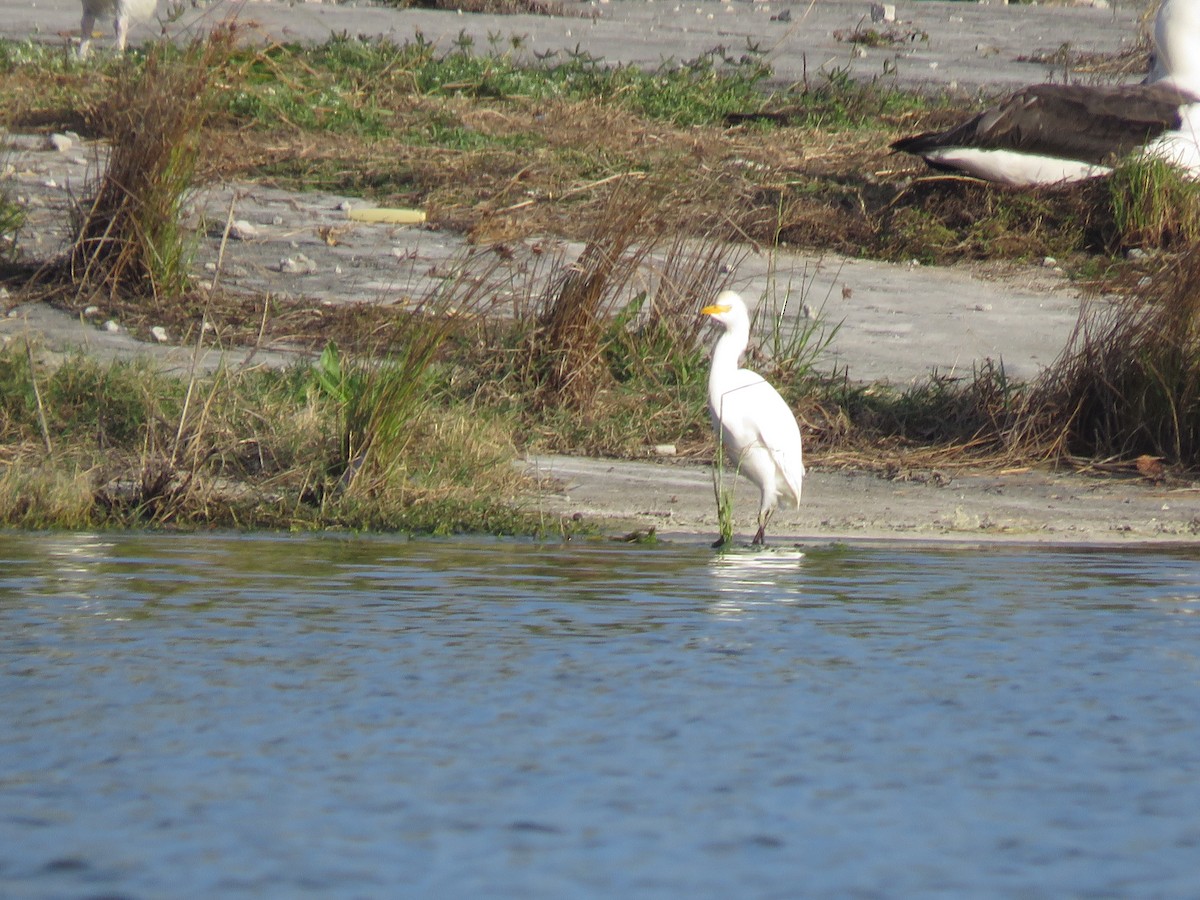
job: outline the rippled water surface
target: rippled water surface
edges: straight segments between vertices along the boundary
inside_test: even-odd
[[[461,897],[1130,896],[1195,897],[1200,891],[1200,581],[1198,554],[1138,549],[1057,552],[1007,548],[963,550],[881,545],[719,556],[699,547],[547,546],[501,541],[412,541],[323,537],[18,535],[0,535],[0,897]]]

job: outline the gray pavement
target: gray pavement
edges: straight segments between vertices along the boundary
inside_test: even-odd
[[[812,2],[747,2],[743,0],[614,0],[565,3],[569,16],[488,16],[374,6],[366,3],[194,1],[169,22],[167,2],[159,3],[158,22],[137,24],[130,37],[135,42],[163,33],[183,37],[234,14],[263,40],[320,41],[339,33],[386,36],[403,43],[417,32],[447,48],[462,34],[473,38],[477,48],[488,48],[490,36],[498,36],[503,50],[510,36],[522,36],[527,55],[571,51],[577,47],[607,61],[654,66],[667,59],[687,60],[720,46],[736,54],[753,45],[764,51],[780,83],[819,82],[823,72],[846,68],[857,78],[888,77],[910,85],[955,86],[969,90],[1038,82],[1053,74],[1047,66],[1017,61],[1037,50],[1052,51],[1067,43],[1076,51],[1114,53],[1135,44],[1145,0],[1118,2],[1108,9],[1085,5],[1014,5],[916,0],[896,3],[896,33],[913,39],[860,51],[836,34],[872,27],[870,0],[816,0]],[[78,37],[81,6],[77,0],[0,0],[0,35],[64,43]]]

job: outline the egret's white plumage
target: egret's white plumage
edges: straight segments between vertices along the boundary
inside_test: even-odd
[[[96,20],[113,18],[116,45],[119,52],[124,52],[127,43],[130,20],[142,20],[151,18],[156,11],[157,0],[82,0],[81,40],[78,50],[79,57],[84,58],[88,56]]]
[[[757,531],[753,543],[765,544],[765,528],[771,513],[782,499],[799,507],[804,471],[800,430],[792,411],[774,387],[754,371],[739,367],[739,361],[750,340],[750,316],[740,295],[726,290],[717,296],[714,303],[701,310],[725,329],[714,347],[708,387],[709,408],[714,427],[730,463],[758,487],[761,492]]]
[[[1163,0],[1156,15],[1153,37],[1154,41],[1153,64],[1146,83],[1169,81],[1179,86],[1195,89],[1200,83],[1200,0]]]

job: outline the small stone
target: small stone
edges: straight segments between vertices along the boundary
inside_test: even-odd
[[[896,10],[894,4],[872,3],[870,9],[871,21],[876,24],[883,23],[891,23],[896,21]]]
[[[1126,258],[1131,261],[1144,261],[1150,256],[1146,251],[1140,248],[1130,248],[1126,254]]]
[[[69,152],[73,147],[75,142],[68,135],[60,133],[56,133],[49,136],[48,140],[49,148],[63,154]]]
[[[654,454],[660,457],[672,457],[676,455],[677,449],[675,444],[659,444],[654,447]]]
[[[248,221],[244,220],[236,220],[230,224],[229,233],[230,238],[239,241],[248,241],[258,239],[261,234],[256,227]]]
[[[991,303],[984,303],[980,304],[976,304],[974,308],[978,312],[984,312],[991,311],[993,307]]]
[[[272,219],[272,224],[275,226],[282,226],[284,223],[284,218],[280,215],[275,215]]]
[[[337,205],[336,210],[343,212],[349,212],[352,208],[352,203],[348,200],[343,200]]]
[[[1145,276],[1138,280],[1137,286],[1140,288],[1144,288],[1148,287],[1152,284],[1152,280],[1149,276]]]
[[[163,326],[155,326],[150,329],[151,334],[155,340],[160,343],[164,343],[168,342],[169,338],[167,331]]]
[[[1053,268],[1058,265],[1058,261],[1054,257],[1048,256],[1042,260],[1042,266],[1046,268]]]
[[[112,333],[119,333],[121,329],[120,325],[110,318],[104,324],[105,331]]]
[[[52,178],[44,181],[43,186],[47,188],[54,189],[58,187],[57,182]]]
[[[99,316],[101,312],[100,307],[93,305],[89,305],[84,309],[83,313],[85,317],[92,318]]]
[[[317,270],[316,264],[313,260],[302,253],[298,253],[293,257],[288,257],[281,260],[279,266],[279,271],[288,274],[314,274]]]

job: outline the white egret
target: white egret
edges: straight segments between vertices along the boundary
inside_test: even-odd
[[[130,20],[147,20],[154,15],[158,0],[82,0],[81,41],[78,50],[79,58],[88,58],[96,20],[112,18],[114,22],[114,32],[118,51],[123,53],[126,49]]]
[[[748,344],[750,335],[750,317],[745,303],[737,293],[726,290],[717,296],[714,303],[701,310],[724,328],[714,348],[708,387],[709,408],[715,430],[728,458],[761,492],[757,531],[752,543],[765,545],[765,530],[769,517],[780,500],[785,499],[799,507],[804,470],[800,429],[790,408],[773,386],[755,372],[739,367],[739,361]]]

